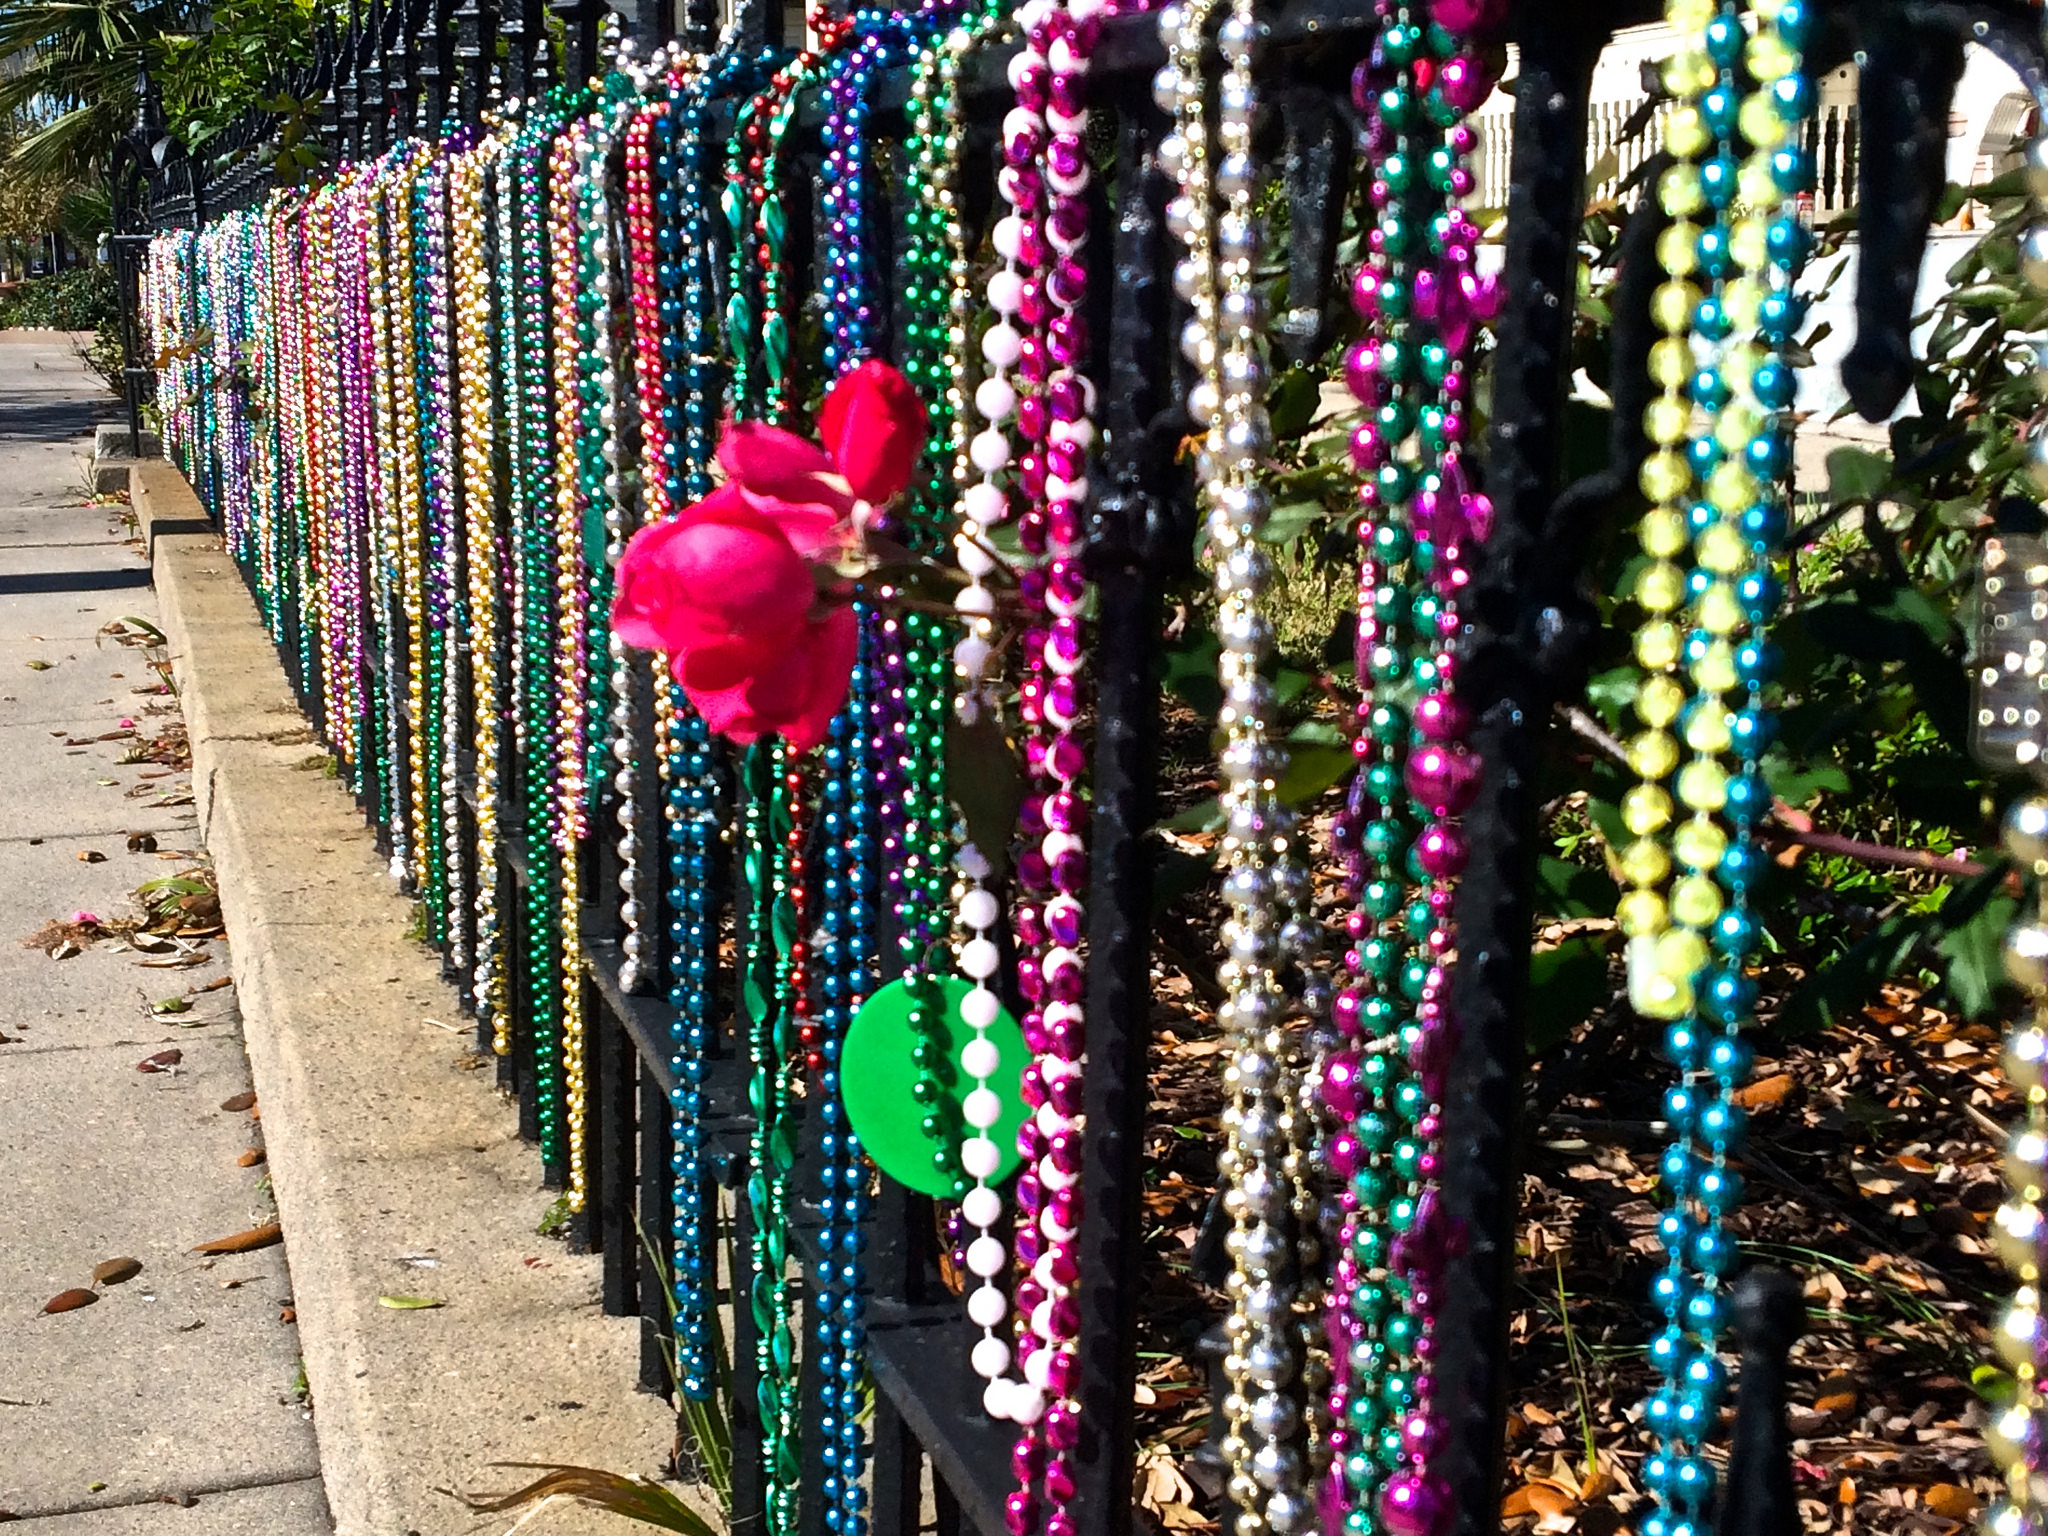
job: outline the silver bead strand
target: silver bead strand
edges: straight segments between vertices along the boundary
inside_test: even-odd
[[[1293,825],[1274,794],[1287,757],[1269,735],[1275,699],[1260,668],[1272,649],[1272,630],[1259,605],[1270,568],[1255,540],[1268,510],[1257,476],[1271,439],[1263,408],[1258,306],[1252,285],[1259,249],[1251,134],[1257,104],[1250,71],[1260,28],[1250,0],[1234,0],[1218,35],[1225,66],[1217,101],[1216,159],[1212,167],[1201,67],[1202,40],[1217,0],[1189,0],[1159,18],[1170,61],[1155,89],[1176,123],[1159,156],[1180,184],[1166,216],[1187,254],[1175,271],[1175,288],[1193,311],[1182,346],[1199,373],[1187,405],[1195,424],[1206,430],[1197,467],[1219,602],[1221,651],[1225,900],[1222,1022],[1230,1034],[1232,1057],[1225,1073],[1224,1209],[1230,1220],[1224,1447],[1235,1536],[1296,1536],[1314,1521],[1300,1442],[1301,1334],[1295,1311],[1295,1258],[1288,1235],[1295,1204],[1288,1149],[1295,1138],[1295,1066],[1285,1024],[1283,891],[1291,887]]]

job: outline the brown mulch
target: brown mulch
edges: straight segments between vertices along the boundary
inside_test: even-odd
[[[1810,1533],[1862,1531],[1941,1536],[1964,1530],[1996,1494],[1981,1436],[1989,1411],[1972,1386],[1972,1372],[1993,1357],[1987,1328],[2010,1286],[1985,1234],[2001,1196],[2001,1130],[2019,1107],[1999,1072],[1996,1031],[1959,1022],[1896,985],[1859,1016],[1795,1042],[1757,1033],[1758,1062],[1743,1095],[1752,1127],[1737,1162],[1748,1191],[1731,1223],[1751,1261],[1790,1271],[1804,1283],[1811,1328],[1792,1353],[1790,1421],[1801,1515]],[[1672,1076],[1653,1031],[1618,1009],[1597,1015],[1531,1073],[1533,1141],[1526,1158],[1511,1344],[1513,1383],[1502,1516],[1508,1533],[1628,1532],[1648,1506],[1638,1475],[1651,1438],[1638,1425],[1654,1380],[1643,1353],[1655,1319],[1646,1298],[1663,1253],[1655,1238],[1661,1098]],[[1206,1368],[1195,1341],[1220,1315],[1224,1298],[1196,1277],[1193,1251],[1217,1180],[1223,1044],[1216,1031],[1208,943],[1222,910],[1206,889],[1175,901],[1163,916],[1153,980],[1154,1035],[1146,1157],[1147,1299],[1141,1337],[1139,1504],[1165,1530],[1215,1531],[1222,1478],[1203,1449],[1211,1430]],[[1165,773],[1169,814],[1213,793],[1200,732],[1169,714]],[[1318,906],[1339,901],[1336,869],[1317,869]],[[1539,943],[1606,924],[1548,928]],[[1766,999],[1789,989],[1763,978]],[[1191,850],[1202,835],[1174,834]]]

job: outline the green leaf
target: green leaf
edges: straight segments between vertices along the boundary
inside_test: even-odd
[[[1633,839],[1623,820],[1617,803],[1589,795],[1585,807],[1589,819],[1610,848],[1619,849],[1625,847]]]
[[[2000,283],[1981,283],[1967,286],[1953,291],[1946,295],[1946,302],[1957,307],[1978,307],[2004,304],[2018,300],[2021,296],[2019,290]]]
[[[2009,1373],[1991,1364],[1985,1363],[1973,1367],[1970,1378],[1970,1385],[1974,1394],[1993,1409],[2002,1409],[2013,1402],[2017,1395],[2017,1382]]]
[[[1901,911],[1879,923],[1862,941],[1816,972],[1788,999],[1771,1025],[1772,1033],[1783,1038],[1797,1038],[1824,1028],[1867,1005],[1924,941],[1970,924],[2002,890],[2006,873],[2003,863],[1951,888],[1941,906],[1933,911]]]
[[[1642,675],[1641,669],[1632,665],[1621,665],[1595,675],[1587,682],[1586,699],[1598,711],[1610,730],[1619,730],[1624,722],[1624,713],[1633,703]]]
[[[1615,912],[1619,894],[1617,885],[1606,872],[1547,855],[1539,858],[1537,875],[1540,909],[1543,913],[1563,918],[1608,917]]]
[[[2020,904],[2015,896],[2000,894],[1987,901],[1981,909],[1942,935],[1935,947],[1947,963],[1940,967],[1943,988],[1967,1017],[1979,1021],[1997,1013],[1999,994],[2006,984],[2002,956],[2003,942]]]
[[[435,1309],[447,1305],[444,1299],[419,1296],[401,1295],[379,1295],[378,1300],[379,1305],[388,1309],[405,1311]]]
[[[1826,458],[1830,506],[1867,501],[1875,497],[1891,478],[1892,464],[1889,457],[1863,449],[1844,446],[1831,451]]]
[[[1286,545],[1295,542],[1317,523],[1332,515],[1322,503],[1314,501],[1298,501],[1283,505],[1273,510],[1258,535],[1259,542],[1275,545]]]
[[[1894,975],[1922,940],[1930,925],[1930,914],[1902,912],[1887,918],[1852,948],[1815,972],[1789,997],[1771,1024],[1771,1034],[1792,1040],[1818,1031],[1854,1013],[1877,995],[1878,988]]]
[[[946,729],[946,765],[948,794],[959,809],[971,841],[984,854],[997,876],[1008,871],[1009,845],[1023,797],[1023,776],[1015,749],[992,712],[984,709],[975,724],[950,719]]]
[[[1815,763],[1796,763],[1785,753],[1774,750],[1766,754],[1761,765],[1767,785],[1774,796],[1794,808],[1806,807],[1823,792],[1847,793],[1851,786],[1846,772],[1834,762],[1825,760]]]
[[[1531,978],[1526,1045],[1531,1056],[1538,1056],[1566,1040],[1609,996],[1608,967],[1604,938],[1593,935],[1579,935],[1531,956]]]
[[[1286,805],[1297,809],[1309,805],[1352,770],[1356,761],[1349,747],[1309,745],[1293,748],[1288,766],[1277,786],[1277,796]]]
[[[1183,834],[1207,832],[1220,829],[1224,820],[1219,798],[1212,796],[1188,808],[1159,824],[1164,830]]]
[[[1268,393],[1267,408],[1274,442],[1285,442],[1298,438],[1313,420],[1320,401],[1320,383],[1316,373],[1298,366],[1289,368],[1278,377]]]
[[[1191,623],[1178,642],[1165,649],[1162,681],[1165,688],[1179,697],[1200,715],[1212,718],[1221,710],[1222,692],[1216,675],[1221,643],[1211,627]]]

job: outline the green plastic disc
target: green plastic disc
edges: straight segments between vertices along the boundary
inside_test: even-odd
[[[900,978],[881,987],[859,1008],[842,1042],[840,1065],[841,1096],[852,1127],[878,1168],[905,1186],[938,1198],[954,1194],[952,1175],[934,1166],[937,1145],[922,1127],[926,1112],[911,1091],[921,1075],[911,1055],[918,1038],[910,1023],[912,995]],[[1020,1162],[1016,1137],[1030,1110],[1021,1097],[1021,1078],[1030,1059],[1018,1023],[1001,1009],[985,1035],[998,1049],[999,1069],[985,1085],[1002,1099],[1003,1112],[988,1133],[999,1149],[1000,1161],[992,1184],[1008,1178]],[[960,1017],[961,1002],[974,988],[965,978],[947,977],[938,982],[943,1002],[932,1033],[941,1040],[955,1080],[944,1087],[956,1109],[977,1084],[958,1069],[959,1051],[974,1033]]]

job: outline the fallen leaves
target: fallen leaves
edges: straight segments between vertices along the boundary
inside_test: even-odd
[[[257,1094],[252,1090],[244,1090],[231,1096],[220,1104],[220,1109],[225,1112],[236,1113],[246,1111],[254,1107],[257,1102]]]
[[[1940,1483],[1926,1488],[1922,1494],[1922,1503],[1932,1513],[1947,1519],[1966,1520],[1975,1515],[1979,1506],[1978,1498],[1968,1489],[1952,1483]]]
[[[1730,1096],[1733,1102],[1746,1109],[1777,1106],[1785,1102],[1794,1087],[1794,1079],[1790,1073],[1779,1073],[1759,1078],[1734,1091]]]
[[[255,1166],[266,1161],[267,1154],[264,1149],[251,1147],[237,1157],[237,1165],[244,1168]]]
[[[111,931],[93,914],[78,911],[69,920],[53,919],[20,941],[23,948],[41,949],[52,959],[69,959]]]
[[[76,857],[79,862],[90,864],[106,862],[108,856],[104,853],[93,849],[79,850]]]
[[[271,1223],[236,1234],[197,1245],[190,1250],[195,1253],[213,1255],[247,1252],[275,1245],[282,1241],[281,1225]]]
[[[387,1295],[378,1296],[379,1305],[388,1309],[403,1311],[428,1310],[444,1307],[447,1303],[444,1299],[430,1297],[409,1295]]]
[[[142,1272],[143,1266],[138,1259],[123,1256],[103,1261],[94,1268],[93,1277],[96,1285],[116,1285],[124,1283]]]
[[[1823,1382],[1813,1404],[1814,1411],[1824,1414],[1839,1414],[1854,1411],[1858,1401],[1858,1389],[1853,1379],[1837,1376]]]
[[[1155,1446],[1142,1454],[1137,1465],[1139,1506],[1154,1515],[1161,1527],[1170,1530],[1196,1528],[1210,1524],[1195,1507],[1196,1492],[1167,1447]]]
[[[96,1291],[85,1288],[71,1288],[59,1293],[44,1304],[42,1311],[45,1315],[62,1313],[80,1309],[97,1303],[100,1298]]]
[[[144,1073],[159,1073],[169,1071],[182,1063],[182,1049],[170,1048],[147,1057],[137,1064],[136,1071]]]

